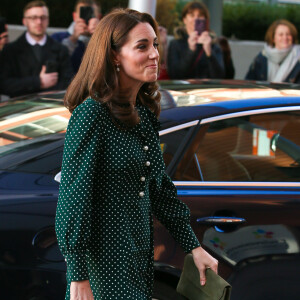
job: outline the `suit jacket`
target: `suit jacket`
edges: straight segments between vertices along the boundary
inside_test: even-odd
[[[106,106],[90,98],[77,107],[72,114],[67,130],[63,156],[62,171],[56,217],[56,233],[60,248],[67,261],[67,272],[68,286],[66,300],[70,297],[69,292],[70,282],[89,279],[95,299],[150,300],[153,280],[153,214],[166,227],[187,253],[200,245],[190,225],[190,211],[177,197],[176,189],[171,180],[166,174],[158,136],[158,122],[156,116],[147,108],[137,103],[141,122],[131,129],[118,128],[113,121]]]
[[[78,39],[76,47],[71,55],[71,61],[74,73],[78,73],[77,72],[80,66],[83,56],[85,52],[86,47],[84,43]],[[59,32],[51,35],[52,38],[57,41],[61,43],[63,42],[63,40],[70,37],[70,33],[68,32]]]
[[[260,52],[255,58],[251,65],[250,66],[245,78],[246,80],[250,80],[267,81],[268,64],[268,60],[266,56],[265,56],[263,52]],[[300,83],[300,61],[298,61],[287,77],[284,81],[285,82],[296,83]]]
[[[39,75],[44,64],[45,66],[46,61],[54,61],[57,66],[57,72],[59,73],[59,77],[57,85],[47,90],[65,89],[68,85],[72,75],[72,69],[67,48],[62,45],[48,36],[46,44],[42,48],[42,61],[37,60],[31,45],[26,41],[25,33],[15,41],[6,45],[0,55],[0,93],[8,95],[11,97],[33,93],[42,91],[40,87],[40,80]]]

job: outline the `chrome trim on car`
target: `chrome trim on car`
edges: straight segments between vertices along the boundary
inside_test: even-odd
[[[255,186],[256,187],[296,187],[300,188],[299,183],[300,182],[235,182],[221,181],[217,182],[213,181],[173,181],[174,185],[177,186],[236,186],[241,187],[239,186],[247,187],[247,186],[251,187]]]
[[[209,117],[211,118],[202,119],[200,122],[201,125],[221,120],[237,117],[245,116],[249,115],[253,115],[263,113],[269,113],[276,112],[289,111],[300,110],[300,106],[290,106],[286,107],[282,107],[270,108],[262,109],[250,110],[233,113],[220,115],[221,116]]]
[[[179,125],[163,130],[162,129],[159,133],[159,137],[160,136],[176,131],[189,127],[197,125],[199,122],[199,120],[194,120],[196,121],[193,121]]]
[[[218,116],[202,119],[200,122],[201,125],[216,121],[222,120],[235,117],[239,117],[247,115],[253,115],[263,113],[268,113],[284,111],[289,111],[300,110],[300,106],[290,106],[286,107],[282,107],[270,108],[262,109],[250,110],[239,112],[227,114],[225,114]],[[197,125],[199,122],[199,120],[189,122],[166,129],[162,130],[159,132],[159,136],[160,136],[176,131],[189,127]]]
[[[61,180],[61,171],[59,172],[55,175],[54,180],[58,182],[59,184]]]

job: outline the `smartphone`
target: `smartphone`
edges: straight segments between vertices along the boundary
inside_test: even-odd
[[[206,32],[206,20],[202,19],[196,19],[195,22],[195,31],[199,32],[198,33],[198,35],[201,35],[205,30]]]
[[[58,70],[56,61],[47,60],[45,64],[46,66],[46,73],[50,73],[57,72],[57,70]]]
[[[6,31],[6,26],[5,28],[6,22],[5,18],[1,17],[0,18],[0,34]]]
[[[80,18],[86,21],[87,26],[90,19],[95,17],[94,12],[94,10],[92,6],[81,6],[80,9]]]

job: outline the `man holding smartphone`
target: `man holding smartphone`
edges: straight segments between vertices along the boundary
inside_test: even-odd
[[[99,3],[95,0],[77,0],[74,8],[73,17],[73,21],[66,32],[59,32],[52,35],[52,38],[60,42],[68,48],[71,59],[73,70],[75,74],[78,70],[87,45],[98,24],[101,17],[101,8]]]
[[[32,1],[27,4],[24,9],[23,19],[23,23],[28,30],[15,41],[6,45],[0,55],[0,82],[2,93],[11,97],[49,90],[66,88],[72,76],[72,71],[69,56],[66,47],[57,42],[47,35],[46,32],[49,22],[49,14],[48,9],[44,1]]]

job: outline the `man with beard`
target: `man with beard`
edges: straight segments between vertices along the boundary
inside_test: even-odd
[[[23,13],[23,23],[27,30],[24,34],[15,41],[6,45],[1,53],[0,60],[0,82],[2,93],[11,97],[21,95],[43,91],[66,88],[72,75],[72,69],[67,48],[51,38],[46,33],[49,22],[49,15],[48,8],[44,1],[31,1],[25,7]]]

